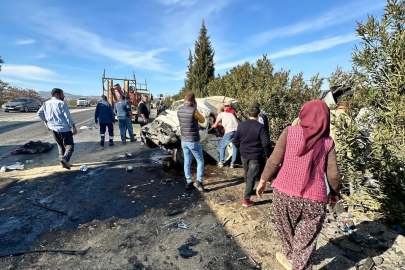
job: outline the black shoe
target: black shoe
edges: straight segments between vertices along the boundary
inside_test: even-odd
[[[138,140],[135,138],[131,140],[129,141],[131,142],[136,142]]]
[[[109,141],[109,146],[114,146],[114,145],[113,141]]]
[[[61,165],[62,163],[63,168],[70,170],[71,168],[70,164],[69,163],[69,162],[62,158],[60,161]]]
[[[205,192],[205,190],[202,183],[203,182],[197,181],[195,183],[194,181],[194,186],[201,192]]]
[[[101,146],[104,146],[104,140],[101,140],[100,143]]]
[[[126,144],[125,140],[123,143],[122,141],[122,145],[125,145]]]
[[[186,188],[188,190],[192,190],[194,187],[194,183],[192,182],[188,183],[187,181]]]

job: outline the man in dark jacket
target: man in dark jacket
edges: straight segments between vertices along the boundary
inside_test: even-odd
[[[146,105],[149,99],[150,98],[146,95],[144,95],[141,102],[138,105],[138,116],[139,114],[142,118],[142,121],[139,122],[140,126],[141,130],[142,128],[142,127],[148,124],[149,118],[149,111]],[[142,132],[140,133],[141,139],[141,145],[144,145],[144,140],[142,136]]]
[[[244,177],[246,185],[244,198],[242,206],[253,206],[254,202],[250,199],[256,180],[260,180],[261,173],[264,167],[265,158],[270,156],[270,141],[268,133],[265,129],[264,125],[258,122],[258,118],[260,111],[258,107],[249,107],[249,119],[239,124],[235,135],[233,139],[233,143],[240,151],[244,172]]]
[[[184,96],[185,104],[179,108],[177,114],[179,121],[180,125],[181,137],[181,144],[184,155],[184,171],[187,182],[186,187],[187,189],[191,189],[193,185],[197,188],[202,192],[205,191],[202,183],[203,179],[204,160],[200,143],[199,125],[198,122],[203,123],[205,122],[205,118],[198,112],[194,92],[189,92]],[[191,175],[190,168],[192,159],[191,154],[194,156],[197,162],[197,180],[194,184]]]
[[[109,138],[109,146],[113,146],[114,145],[113,140],[114,136],[113,129],[113,124],[115,124],[115,116],[111,105],[107,100],[106,96],[102,94],[101,99],[102,100],[98,103],[96,108],[94,118],[95,116],[95,123],[100,125],[100,134],[101,138],[100,145],[104,147],[106,127],[107,128],[108,126]]]

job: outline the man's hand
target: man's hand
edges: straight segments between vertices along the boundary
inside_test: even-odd
[[[148,119],[147,118],[143,118],[145,124],[146,123],[147,124],[148,123]]]
[[[339,196],[334,195],[333,196],[330,192],[328,196],[329,200],[329,206],[333,209],[338,201],[339,201]]]
[[[262,179],[261,178],[258,187],[257,185],[256,192],[257,196],[259,196],[262,200],[262,196],[266,188],[266,182]]]
[[[75,126],[73,126],[73,135],[76,135],[77,134],[77,130]]]

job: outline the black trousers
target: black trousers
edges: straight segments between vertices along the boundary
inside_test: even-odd
[[[56,142],[58,146],[59,154],[59,159],[64,159],[69,162],[71,157],[74,150],[74,147],[73,134],[71,131],[67,132],[62,132],[52,131]]]
[[[114,132],[113,124],[111,123],[100,123],[100,134],[102,139],[104,140],[105,138],[105,133],[108,126],[109,137],[110,135],[110,140],[113,140],[114,134],[113,130]]]
[[[255,185],[255,181],[259,181],[261,176],[261,174],[264,168],[263,163],[264,165],[264,160],[253,160],[245,159],[241,156],[244,173],[244,178],[246,186],[245,189],[244,199],[245,201],[249,201],[253,191]]]

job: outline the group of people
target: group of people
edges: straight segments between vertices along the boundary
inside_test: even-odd
[[[223,167],[225,147],[232,141],[234,146],[231,167],[235,164],[237,152],[240,151],[244,172],[244,178],[246,185],[242,206],[251,206],[255,204],[251,199],[256,180],[260,180],[256,190],[257,196],[262,197],[268,183],[278,171],[276,179],[272,182],[273,194],[273,208],[277,232],[285,253],[277,253],[276,258],[287,270],[312,269],[312,262],[317,240],[326,215],[326,208],[327,202],[333,208],[339,199],[340,176],[337,164],[334,140],[331,136],[331,113],[326,103],[320,100],[313,100],[303,105],[299,114],[299,120],[295,124],[285,128],[280,136],[272,153],[270,147],[268,120],[258,103],[252,104],[248,110],[249,119],[241,123],[231,109],[231,103],[225,103],[223,108],[218,108],[217,119],[213,127],[217,128],[221,122],[225,130],[221,146],[218,166]],[[205,120],[198,111],[195,96],[191,91],[185,95],[185,104],[178,109],[178,116],[181,132],[182,147],[184,154],[184,169],[187,182],[186,188],[195,187],[204,192],[203,177],[204,161],[201,148],[198,121],[203,124]],[[193,154],[197,162],[197,181],[193,182],[190,172],[191,154]],[[337,109],[341,111],[346,109],[342,103]],[[344,112],[335,112],[333,117]]]
[[[37,113],[38,115],[52,133],[58,146],[59,154],[59,160],[63,168],[67,169],[71,169],[70,160],[74,150],[74,142],[73,137],[77,132],[76,125],[69,111],[68,107],[64,101],[64,93],[62,89],[54,88],[51,93],[52,98],[44,103]],[[113,107],[107,100],[106,96],[102,94],[100,102],[97,105],[94,116],[95,123],[100,125],[100,145],[105,146],[105,134],[108,128],[109,138],[109,146],[114,146],[114,125],[117,117],[119,126],[122,144],[126,145],[126,139],[130,139],[130,143],[138,140],[134,136],[131,118],[132,111],[128,96],[121,96],[119,101]],[[139,122],[141,127],[147,124],[149,120],[149,111],[146,105],[148,101],[149,97],[145,94],[138,106],[138,113],[143,120]],[[129,138],[125,135],[128,131]],[[141,146],[145,143],[141,141]],[[115,87],[119,87],[118,83]]]
[[[256,180],[260,180],[255,192],[261,199],[269,181],[278,172],[276,179],[272,181],[273,195],[273,207],[275,226],[284,251],[276,254],[276,259],[287,269],[312,269],[312,262],[317,240],[325,218],[327,202],[333,208],[339,199],[340,176],[337,164],[334,140],[331,136],[331,113],[326,103],[320,100],[312,100],[303,105],[299,113],[299,118],[294,125],[286,127],[280,136],[272,153],[270,147],[268,120],[258,103],[252,104],[248,110],[249,119],[243,122],[239,121],[231,107],[231,103],[226,103],[224,108],[218,108],[218,118],[212,127],[217,127],[221,123],[225,130],[221,146],[219,166],[223,166],[226,146],[232,141],[234,147],[231,166],[235,164],[237,152],[240,151],[243,167],[246,186],[242,206],[251,206],[255,203],[250,199]],[[181,144],[184,155],[184,171],[187,183],[186,188],[190,189],[195,187],[204,193],[203,179],[204,159],[200,143],[199,124],[207,120],[199,113],[194,93],[189,92],[184,96],[185,103],[177,111],[181,133]],[[52,91],[52,99],[44,103],[37,114],[52,132],[58,146],[60,163],[65,168],[70,169],[69,161],[74,150],[73,136],[78,132],[64,100],[64,91],[55,87]],[[110,145],[113,145],[113,125],[115,121],[113,109],[103,96],[96,109],[95,121],[100,123],[101,144],[104,144],[106,127],[109,129]],[[125,143],[125,127],[129,130],[131,141],[134,140],[130,118],[130,108],[124,96],[116,103],[114,109],[117,114],[123,143]],[[196,158],[197,164],[197,178],[194,183],[190,171],[192,155]],[[143,120],[143,125],[148,123],[149,113],[140,109],[139,113]],[[339,104],[338,111],[346,110],[345,104]],[[345,112],[333,112],[334,117]],[[147,103],[147,97],[143,97],[143,103]]]

